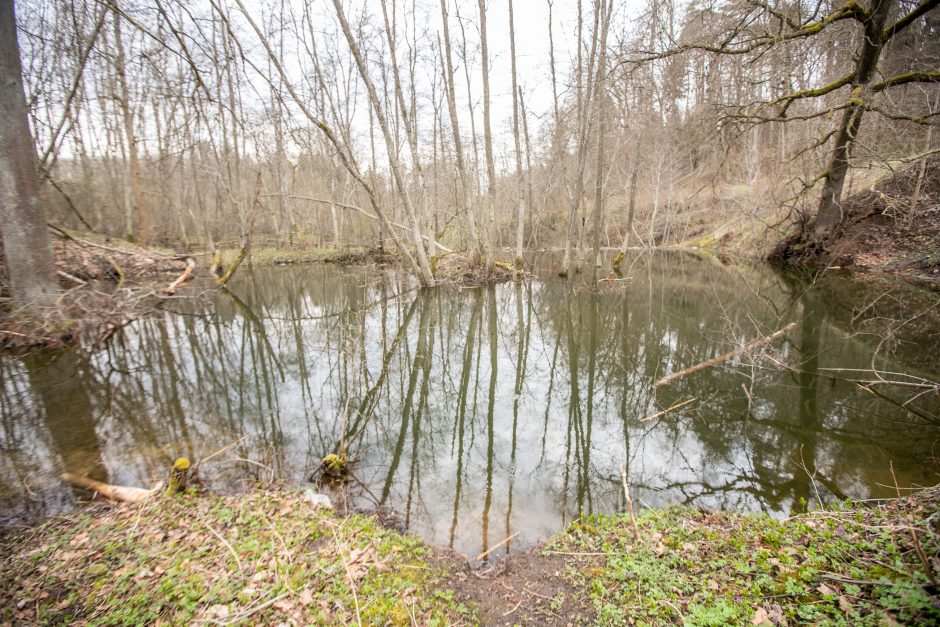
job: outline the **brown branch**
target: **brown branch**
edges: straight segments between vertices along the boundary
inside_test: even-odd
[[[668,384],[678,379],[715,365],[756,348],[773,342],[793,330],[796,326],[796,322],[789,324],[771,335],[766,337],[760,337],[732,351],[730,351],[712,359],[707,360],[696,365],[685,369],[662,378],[658,380],[654,383],[654,387],[660,387]]]
[[[908,14],[883,31],[882,40],[886,42],[899,32],[910,25],[920,17],[940,4],[940,0],[924,0]]]
[[[770,106],[782,103],[784,103],[778,114],[779,117],[786,117],[786,111],[793,102],[800,99],[819,97],[830,93],[852,82],[857,75],[854,71],[827,85],[817,88],[798,91],[782,97],[770,103]]]
[[[869,17],[869,12],[854,0],[850,0],[821,19],[801,26],[794,30],[781,34],[764,34],[747,41],[738,42],[738,47],[733,47],[734,38],[739,33],[735,29],[724,41],[717,45],[701,43],[687,44],[658,53],[645,50],[646,56],[621,62],[640,63],[672,57],[693,50],[708,52],[725,55],[743,55],[786,41],[790,41],[815,35],[834,23],[846,19],[853,19],[862,22]]]
[[[885,80],[872,86],[872,91],[877,93],[891,87],[911,83],[923,83],[940,82],[940,72],[911,72],[904,74],[895,76]]]

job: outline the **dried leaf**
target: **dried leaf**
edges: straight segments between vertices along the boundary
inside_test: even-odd
[[[834,590],[825,584],[821,584],[815,589],[824,596],[832,595],[836,594]]]
[[[751,622],[752,625],[773,625],[770,619],[768,612],[763,608],[758,608],[755,612]]]
[[[772,622],[776,627],[787,627],[788,624],[784,614],[783,610],[779,604],[773,604],[770,608],[769,615]]]

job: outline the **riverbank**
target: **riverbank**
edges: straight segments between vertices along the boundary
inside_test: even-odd
[[[635,529],[628,515],[594,516],[575,523],[540,546],[502,559],[502,549],[493,550],[486,562],[469,561],[382,527],[367,515],[340,517],[307,502],[300,491],[258,491],[236,496],[185,496],[117,506],[97,505],[88,511],[56,517],[29,529],[8,533],[0,541],[0,622],[41,624],[67,622],[98,624],[157,622],[339,624],[520,624],[857,625],[938,624],[940,601],[935,580],[940,562],[940,489],[934,488],[897,500],[839,505],[778,521],[760,514],[738,514],[679,508],[639,511]]]
[[[863,190],[846,198],[843,203],[844,223],[825,239],[818,240],[810,235],[813,225],[806,223],[804,231],[781,241],[770,255],[770,261],[828,269],[857,269],[896,274],[940,286],[940,159],[930,158],[906,167],[900,167]]]

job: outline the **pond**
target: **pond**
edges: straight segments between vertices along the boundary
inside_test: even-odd
[[[57,479],[63,470],[123,485],[150,486],[180,454],[197,460],[235,442],[200,468],[199,477],[209,490],[228,491],[278,483],[313,488],[323,456],[345,445],[353,459],[353,478],[331,493],[356,509],[380,509],[428,541],[472,556],[518,533],[495,554],[532,545],[584,514],[624,511],[623,469],[639,506],[682,504],[789,515],[823,500],[890,497],[940,480],[936,455],[940,399],[919,384],[940,379],[940,326],[936,311],[937,294],[890,280],[831,275],[814,282],[757,265],[726,265],[715,258],[655,251],[626,258],[622,275],[592,286],[586,277],[568,281],[552,276],[556,260],[544,256],[533,263],[542,278],[525,284],[421,290],[397,270],[316,265],[256,268],[237,276],[230,293],[207,291],[198,301],[169,300],[164,313],[137,321],[97,353],[77,350],[0,356],[0,519],[9,524],[68,509],[89,496]],[[653,382],[792,324],[786,337],[656,388]],[[877,376],[902,383],[887,386]]]

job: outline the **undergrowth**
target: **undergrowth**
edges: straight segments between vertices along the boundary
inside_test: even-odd
[[[442,624],[467,621],[466,610],[454,601],[452,593],[437,588],[442,573],[427,560],[427,549],[417,539],[382,528],[367,516],[335,517],[328,511],[314,508],[295,492],[255,492],[237,497],[181,497],[119,507],[103,515],[81,514],[59,517],[26,532],[4,538],[0,547],[0,623],[39,624],[82,622],[97,624],[184,624],[194,621],[216,624],[273,624],[285,621],[296,624]]]
[[[933,570],[939,565],[938,517],[940,510],[935,490],[914,499],[897,500],[872,509],[849,503],[780,521],[758,514],[736,514],[679,508],[643,511],[639,516],[640,540],[636,539],[626,516],[597,516],[584,519],[553,539],[546,550],[571,556],[564,576],[589,599],[599,624],[663,625],[851,625],[940,624]]]

